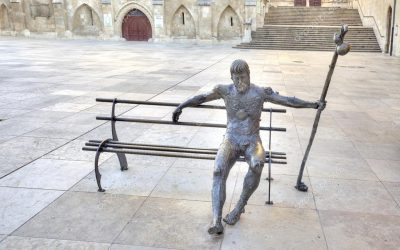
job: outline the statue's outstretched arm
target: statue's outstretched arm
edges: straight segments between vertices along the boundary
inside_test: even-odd
[[[289,107],[298,108],[316,108],[314,109],[322,108],[322,110],[325,106],[325,103],[320,103],[319,101],[313,102],[311,102],[305,101],[295,97],[289,97],[280,95],[279,93],[275,92],[270,88],[265,88],[265,101],[268,101],[277,104]]]
[[[190,98],[184,102],[179,105],[173,113],[172,119],[174,122],[178,122],[180,116],[183,108],[197,106],[203,103],[211,101],[216,100],[222,97],[219,91],[219,86],[216,86],[213,90],[207,93],[198,95]]]

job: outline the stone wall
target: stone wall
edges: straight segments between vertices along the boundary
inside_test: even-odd
[[[352,0],[321,0],[321,7],[347,7],[351,6],[351,4]],[[279,6],[294,6],[294,0],[270,0],[269,3],[271,5],[276,7]],[[309,6],[309,0],[306,0],[306,6]]]
[[[144,13],[151,25],[152,41],[167,41],[171,40],[221,42],[231,41],[236,43],[242,39],[248,41],[244,34],[250,34],[250,30],[255,30],[263,25],[265,14],[270,6],[293,6],[295,0],[158,0],[0,0],[0,35],[22,35],[26,36],[41,35],[64,38],[90,37],[104,39],[122,39],[122,24],[127,14],[133,9],[137,9]],[[382,50],[386,52],[388,45],[388,11],[393,2],[393,0],[380,0],[378,4],[373,0],[322,0],[322,6],[350,7],[358,9],[365,25],[373,27],[378,38]],[[400,55],[400,43],[398,35],[398,29],[400,14],[397,7],[397,19],[395,25],[394,54]]]
[[[388,28],[392,26],[389,23],[389,16],[390,8],[393,14],[394,12],[393,0],[379,0],[378,5],[375,0],[356,0],[352,2],[353,7],[358,9],[364,25],[366,26],[373,27],[377,38],[381,48],[383,52],[388,52],[390,41],[391,30]],[[397,0],[396,20],[394,22],[394,28],[393,54],[399,56],[400,56],[400,41],[399,37],[400,13],[400,0]],[[393,26],[393,19],[392,24]]]
[[[218,42],[223,41],[237,41],[243,38],[244,32],[244,21],[252,21],[251,29],[253,30],[262,25],[266,9],[265,4],[266,0],[221,0],[215,1],[205,0],[71,0],[0,0],[0,30],[2,35],[28,35],[52,34],[58,37],[65,38],[94,37],[103,39],[122,38],[122,24],[127,14],[133,9],[137,9],[144,13],[151,25],[152,40],[159,41],[165,40],[202,41]]]

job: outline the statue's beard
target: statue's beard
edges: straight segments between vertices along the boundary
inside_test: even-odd
[[[246,84],[238,84],[236,87],[237,91],[241,93],[243,93],[247,91],[248,87],[248,85]]]

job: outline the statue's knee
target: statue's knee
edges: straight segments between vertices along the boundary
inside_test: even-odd
[[[250,168],[253,172],[260,175],[262,172],[264,166],[264,162],[260,161],[256,161],[252,162],[252,164]]]
[[[227,168],[223,167],[218,167],[214,169],[213,176],[216,177],[220,177],[224,179],[226,179],[228,177],[229,171]]]
[[[216,177],[222,176],[222,170],[218,168],[213,171],[213,176]]]

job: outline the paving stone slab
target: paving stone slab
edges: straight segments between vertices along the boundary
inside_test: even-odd
[[[121,194],[143,196],[148,196],[153,190],[165,174],[172,162],[170,161],[158,161],[150,157],[137,157],[134,155],[128,155],[127,157],[129,169],[121,172],[119,162],[116,157],[112,157],[99,166],[102,177],[101,181],[103,187],[107,193],[116,194]],[[95,177],[94,171],[93,171],[73,187],[72,191],[97,192],[98,189]]]
[[[139,246],[122,245],[120,244],[112,244],[110,250],[172,250],[170,249],[175,250],[172,248],[159,248]]]
[[[346,180],[336,179],[329,179],[310,177],[315,198],[317,209],[322,210],[333,210],[353,212],[359,212],[390,215],[400,215],[400,209],[398,208],[396,203],[384,187],[381,182],[375,181]]]
[[[78,161],[71,161],[47,159],[39,159],[27,165],[15,172],[5,177],[0,180],[0,186],[47,189],[62,190],[67,190],[92,171],[93,167],[90,162]]]
[[[144,198],[133,196],[120,195],[97,193],[67,192],[62,197],[42,211],[36,216],[16,231],[13,235],[18,236],[41,238],[63,239],[70,240],[99,242],[100,243],[111,243],[116,236],[121,232],[124,227],[144,201]]]
[[[351,141],[339,140],[334,140],[318,139],[317,137],[314,141],[310,154],[317,156],[340,156],[346,158],[361,158],[361,155]],[[308,139],[301,139],[300,142],[304,150],[308,144]]]
[[[245,214],[242,215],[240,221],[233,226],[227,226],[222,244],[221,249],[308,249],[327,249],[322,229],[319,220],[316,210],[304,209],[282,208],[266,206],[261,206],[247,205]]]
[[[359,158],[348,158],[337,156],[329,157],[331,156],[315,156],[311,153],[307,161],[306,165],[310,176],[316,177],[333,178],[345,179],[368,180],[377,181],[378,179],[376,175],[372,170],[366,160]]]
[[[91,104],[80,104],[64,102],[60,102],[55,104],[41,109],[41,110],[48,111],[70,112],[77,112],[85,110],[95,105]]]
[[[297,180],[297,176],[285,175],[279,175],[275,174],[271,176],[275,179],[271,182],[271,198],[274,207],[281,207],[302,208],[315,209],[314,198],[311,185],[308,177],[304,177],[303,180],[309,188],[308,192],[300,192],[294,188]],[[259,186],[249,200],[247,204],[256,205],[265,205],[265,203],[268,199],[268,193],[269,187],[268,182],[266,179],[268,176],[266,169],[263,172],[261,180]],[[240,173],[238,179],[235,189],[233,200],[233,202],[237,202],[239,199],[242,191],[244,179],[245,175],[247,171]]]
[[[65,112],[53,111],[33,110],[35,111],[30,111],[19,116],[14,118],[13,120],[17,122],[30,123],[28,122],[43,123],[50,123],[57,122],[60,120],[70,116],[74,114],[73,112],[69,112],[69,111]]]
[[[45,125],[45,123],[37,122],[34,123],[26,121],[23,121],[15,119],[9,119],[4,121],[0,122],[0,136],[19,136],[32,131],[41,127]]]
[[[62,250],[68,250],[72,249],[81,250],[107,250],[110,248],[110,244],[99,243],[91,242],[75,241],[65,240],[49,239],[41,238],[21,237],[15,236],[8,236],[4,241],[0,243],[0,249],[6,250],[11,249],[37,250],[57,249]]]
[[[159,182],[150,196],[153,197],[157,197],[181,199],[205,201],[211,201],[211,192],[213,180],[213,171],[198,169],[193,169],[171,168]],[[231,199],[236,181],[237,175],[237,171],[232,171],[229,176],[226,186],[227,201]]]
[[[9,234],[11,233],[26,222],[32,217],[60,196],[64,192],[60,191],[46,190],[41,190],[18,188],[0,187],[0,199],[2,202],[0,208],[0,213],[1,217],[0,224],[0,234]]]
[[[32,160],[44,155],[57,148],[61,146],[68,141],[64,139],[37,138],[31,137],[26,137],[20,136],[13,140],[7,141],[1,144],[0,145],[0,156],[4,157],[8,157],[13,156],[24,159],[28,159]]]
[[[87,141],[85,140],[73,140],[67,144],[43,156],[42,158],[49,159],[61,160],[80,161],[85,161],[93,163],[94,161],[95,156],[95,152],[89,151],[83,151],[82,149]],[[100,164],[115,154],[109,153],[102,153],[99,159]],[[94,165],[92,164],[93,165],[93,169],[94,169]]]
[[[378,249],[376,250],[385,249],[398,249],[400,242],[400,217],[396,216],[369,214],[344,212],[336,211],[320,211],[321,222],[323,227],[329,249]]]
[[[388,160],[396,161],[400,161],[400,145],[398,144],[385,144],[367,143],[363,143],[359,142],[361,143],[355,143],[356,146],[358,150],[363,157],[367,159]]]
[[[208,202],[155,198],[149,198],[115,241],[118,244],[165,248],[190,249],[218,249],[222,238],[218,237],[210,237],[207,232],[208,226],[211,219],[211,204]]]
[[[7,156],[0,156],[0,178],[25,165],[31,162],[31,160],[30,159],[18,158],[11,156],[5,157]]]
[[[394,182],[400,182],[400,161],[381,160],[367,159],[368,164],[378,177],[381,181]]]
[[[383,182],[384,186],[386,187],[397,203],[399,208],[400,208],[400,182]]]
[[[42,126],[42,127],[28,133],[24,134],[24,136],[44,138],[64,139],[68,139],[71,140],[77,138],[83,134],[87,133],[93,129],[93,125],[83,125],[64,123],[57,123],[53,124],[49,124]]]

